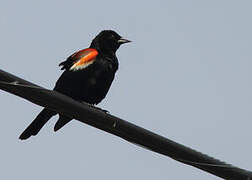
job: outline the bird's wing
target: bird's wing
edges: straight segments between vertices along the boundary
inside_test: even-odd
[[[70,56],[68,57],[66,61],[60,63],[59,66],[62,66],[61,70],[67,69],[66,70],[74,71],[86,68],[88,66],[94,62],[97,55],[98,55],[98,51],[96,49],[88,48],[76,52]]]

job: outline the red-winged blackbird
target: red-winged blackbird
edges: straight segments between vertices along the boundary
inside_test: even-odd
[[[130,42],[129,40],[123,38],[115,32],[111,30],[104,30],[97,35],[93,40],[89,48],[78,51],[73,54],[67,58],[67,60],[59,64],[59,66],[62,66],[61,70],[65,70],[56,83],[54,90],[61,93],[73,98],[78,101],[82,101],[86,102],[90,104],[97,104],[102,101],[105,97],[109,89],[114,78],[116,72],[118,68],[118,60],[116,56],[116,51],[120,46],[122,44]],[[44,108],[38,115],[35,119],[25,130],[19,137],[21,139],[26,139],[33,135],[36,135],[49,119],[53,116],[57,114],[57,112]],[[56,123],[54,129],[56,131],[62,127],[72,119],[63,115],[59,114],[59,119]]]

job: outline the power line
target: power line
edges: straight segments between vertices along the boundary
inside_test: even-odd
[[[54,91],[46,89],[22,79],[4,71],[0,70],[0,89],[16,95],[41,106],[43,106],[56,111],[87,124],[115,135],[140,146],[150,150],[167,156],[182,163],[190,165],[225,179],[234,180],[252,180],[252,172],[231,165],[196,151],[192,149],[168,139],[143,128],[114,116],[106,113],[87,104],[78,102],[64,95]]]

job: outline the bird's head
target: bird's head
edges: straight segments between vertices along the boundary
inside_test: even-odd
[[[115,31],[111,30],[103,30],[94,38],[90,46],[90,48],[94,48],[101,52],[106,53],[115,53],[116,51],[120,46],[120,45],[125,43],[132,42],[128,40],[123,38],[118,34]]]

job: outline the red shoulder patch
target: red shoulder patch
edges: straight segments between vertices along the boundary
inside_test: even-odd
[[[82,50],[81,50],[77,52],[70,56],[72,59],[76,59],[78,61],[75,61],[73,65],[70,68],[70,70],[76,71],[77,70],[86,68],[88,66],[93,63],[95,59],[98,54],[98,51],[95,49],[90,48]]]

